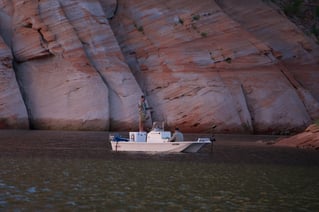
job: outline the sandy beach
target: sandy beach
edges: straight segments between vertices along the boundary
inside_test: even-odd
[[[69,158],[99,159],[106,160],[118,159],[123,160],[144,160],[193,161],[213,163],[222,163],[273,164],[319,166],[319,151],[302,149],[290,147],[280,147],[268,144],[277,139],[277,136],[263,135],[216,135],[216,142],[214,142],[213,148],[209,146],[205,148],[198,153],[192,154],[181,153],[175,154],[166,154],[162,153],[158,154],[112,152],[111,147],[108,141],[109,132],[75,131],[49,131],[27,130],[0,130],[0,157],[25,157],[29,158],[36,157]],[[185,134],[185,137],[191,139],[196,137],[205,136],[201,134]]]

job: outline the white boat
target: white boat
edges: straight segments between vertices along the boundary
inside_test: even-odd
[[[205,146],[212,143],[210,138],[199,138],[195,141],[168,142],[171,137],[171,131],[164,131],[164,123],[160,122],[154,122],[152,129],[149,133],[143,132],[129,132],[129,138],[124,138],[116,136],[110,136],[110,141],[113,151],[129,151],[140,152],[138,151],[147,152],[178,152],[193,153],[197,152]]]

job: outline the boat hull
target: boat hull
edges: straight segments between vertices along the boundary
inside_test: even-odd
[[[126,151],[141,152],[139,151],[146,152],[180,152],[193,153],[197,152],[205,146],[212,143],[210,141],[196,142],[192,141],[174,142],[157,143],[145,142],[123,142],[111,141],[112,150],[115,151]]]

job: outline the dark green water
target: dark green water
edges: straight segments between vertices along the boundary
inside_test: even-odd
[[[0,211],[66,211],[319,211],[319,166],[296,166],[272,165],[207,163],[192,161],[170,161],[123,160],[69,159],[36,158],[31,159],[13,158],[0,158]]]

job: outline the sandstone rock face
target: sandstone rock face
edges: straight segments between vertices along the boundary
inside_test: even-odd
[[[262,1],[202,1],[198,3],[188,0],[178,0],[173,2],[159,1],[151,1],[143,2],[136,0],[122,1],[114,18],[111,22],[115,34],[132,69],[140,83],[156,108],[153,118],[166,120],[169,125],[180,125],[188,131],[207,130],[212,124],[216,124],[218,129],[225,132],[243,131],[277,133],[295,128],[300,129],[319,117],[318,96],[318,64],[318,45],[302,34],[300,30],[275,10]]]
[[[25,103],[29,111],[31,127],[37,129],[106,130],[119,128],[119,124],[125,128],[131,127],[132,123],[137,123],[137,113],[130,108],[136,105],[141,92],[133,76],[124,60],[119,47],[105,17],[102,7],[97,1],[88,3],[84,1],[17,1],[13,2],[14,12],[7,15],[12,18],[13,36],[11,41],[13,52],[15,56],[15,68],[25,99]]]
[[[303,132],[293,136],[286,138],[278,140],[274,145],[277,146],[282,146],[295,147],[305,149],[312,149],[319,150],[319,126],[314,124],[312,124]]]
[[[12,67],[12,57],[11,53],[9,49],[2,39],[0,37],[0,128],[14,128],[27,129],[29,128],[29,124],[27,111],[20,92],[19,86],[18,86],[14,71]]]
[[[301,131],[314,120],[319,119],[319,45],[305,35],[272,4],[253,0],[200,1],[182,0],[169,1],[161,0],[125,0],[121,1],[111,0],[45,0],[41,1],[19,0],[0,0],[0,35],[3,41],[0,45],[1,73],[15,73],[17,77],[7,77],[0,79],[6,83],[15,83],[15,95],[7,96],[9,87],[1,84],[0,95],[0,105],[5,101],[19,102],[20,109],[9,111],[0,106],[0,119],[11,117],[23,108],[27,108],[28,114],[24,111],[20,116],[30,120],[30,128],[41,129],[99,130],[136,130],[138,125],[137,103],[141,94],[145,94],[149,105],[153,108],[147,127],[153,121],[165,121],[168,127],[179,126],[184,132],[209,132],[212,125],[217,125],[216,132],[265,133],[288,133],[292,131]],[[16,118],[16,123],[6,126],[0,124],[0,128],[20,127]],[[10,67],[6,66],[6,58],[15,65]],[[13,55],[14,59],[4,55]]]

